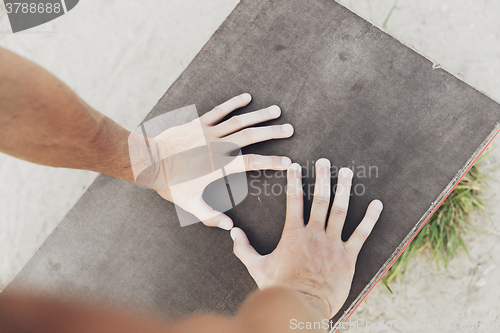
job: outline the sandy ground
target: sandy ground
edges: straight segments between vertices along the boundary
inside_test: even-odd
[[[236,5],[238,0],[197,1],[193,0],[105,0],[82,0],[79,5],[65,16],[25,33],[11,35],[4,9],[0,11],[0,44],[42,65],[63,80],[90,104],[129,130],[139,123],[197,53]],[[488,236],[472,235],[466,239],[473,260],[462,254],[451,263],[448,271],[438,271],[422,257],[416,260],[405,277],[403,284],[391,284],[395,294],[390,294],[383,285],[375,288],[351,318],[351,331],[388,332],[436,331],[445,332],[496,332],[500,329],[475,329],[469,326],[480,321],[484,324],[496,322],[500,327],[500,227],[497,222],[500,217],[500,183],[491,181],[487,211],[472,218]],[[500,101],[500,5],[497,0],[399,0],[387,24],[386,31],[495,100]],[[90,172],[50,168],[35,165],[0,154],[0,290],[9,283],[93,181],[97,174]],[[395,0],[340,0],[342,4],[381,27]],[[486,167],[488,174],[500,181],[500,148],[495,150]],[[392,329],[385,326],[388,322],[394,325]],[[440,328],[434,329],[437,320]]]

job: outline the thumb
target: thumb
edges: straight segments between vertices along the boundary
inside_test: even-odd
[[[230,234],[234,242],[233,249],[234,253],[247,268],[250,272],[250,267],[253,263],[262,258],[262,256],[253,248],[248,239],[244,231],[239,228],[235,227],[231,230]]]
[[[233,226],[233,221],[226,215],[214,209],[201,199],[194,205],[190,206],[188,211],[197,217],[205,225],[214,227],[218,227],[225,230],[230,230]]]

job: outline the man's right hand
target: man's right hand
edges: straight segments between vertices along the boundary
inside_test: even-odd
[[[287,203],[286,221],[281,239],[276,249],[270,255],[260,256],[250,244],[244,232],[238,228],[232,228],[231,235],[234,241],[234,253],[246,266],[249,272],[261,289],[274,286],[284,286],[300,292],[306,300],[326,318],[331,318],[339,311],[347,298],[352,282],[357,255],[378,219],[383,207],[379,199],[371,202],[363,219],[347,242],[341,241],[341,234],[348,208],[353,172],[347,168],[340,169],[335,195],[327,225],[326,219],[329,208],[330,196],[330,162],[323,158],[316,162],[316,180],[314,196],[309,222],[305,226],[303,216],[303,197],[301,167],[295,163],[288,168]]]

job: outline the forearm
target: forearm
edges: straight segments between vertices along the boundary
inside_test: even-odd
[[[274,287],[257,292],[251,296],[243,305],[235,318],[238,323],[243,324],[242,327],[252,327],[247,332],[293,332],[297,330],[299,323],[312,323],[312,329],[307,329],[308,332],[326,332],[325,326],[327,318],[321,314],[324,306],[320,300],[313,299],[299,292],[286,288]]]
[[[250,333],[257,332],[262,333],[293,332],[306,328],[307,323],[312,323],[306,332],[327,332],[328,319],[320,314],[323,306],[321,302],[317,303],[301,293],[288,288],[278,287],[273,287],[257,291],[246,300],[234,317],[230,318],[220,316],[211,315],[192,318],[179,322],[171,327],[172,332],[182,333],[202,331],[208,333]]]
[[[206,315],[189,318],[178,322],[167,324],[152,318],[114,310],[94,307],[82,304],[63,302],[53,299],[36,298],[24,295],[1,295],[0,300],[0,333],[6,332],[13,333],[29,333],[33,332],[46,333],[73,332],[88,333],[138,332],[149,333],[189,333],[196,332],[217,333],[251,333],[256,332],[265,333],[288,332],[296,331],[295,325],[299,323],[321,323],[322,328],[308,329],[307,332],[325,332],[324,322],[317,312],[300,293],[284,288],[269,288],[255,293],[246,301],[234,317],[227,317],[219,315]]]
[[[50,166],[90,170],[133,181],[127,145],[128,131],[92,108],[76,95],[73,91],[57,78],[39,66],[7,50],[0,48],[0,107],[0,151],[31,162]]]
[[[151,333],[170,332],[164,328],[164,323],[154,319],[147,318],[125,311],[121,311],[65,301],[56,298],[42,297],[35,297],[24,294],[10,294],[0,296],[0,333],[65,333],[69,332],[78,333],[114,333],[137,332]]]

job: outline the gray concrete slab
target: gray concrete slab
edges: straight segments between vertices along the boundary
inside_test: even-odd
[[[360,254],[351,292],[343,310],[356,303],[378,277],[391,258],[425,220],[490,138],[500,117],[500,105],[441,69],[435,69],[431,62],[333,1],[263,0],[259,1],[242,1],[157,105],[147,119],[190,104],[205,112],[226,99],[243,92],[250,92],[255,100],[239,114],[277,103],[284,112],[275,123],[290,122],[296,128],[292,139],[262,143],[246,148],[244,152],[286,155],[310,169],[305,181],[307,187],[312,183],[311,166],[320,157],[328,157],[334,166],[353,166],[358,193],[353,195],[343,236],[347,238],[359,222],[368,203],[377,197],[386,204],[381,218]],[[207,228],[199,224],[183,228],[179,226],[173,205],[164,201],[153,192],[106,176],[100,176],[8,288],[6,293],[22,286],[79,297],[137,304],[176,317],[202,311],[233,312],[255,286],[244,267],[231,253],[231,241],[226,231]],[[283,226],[285,206],[284,177],[252,173],[248,175],[250,187],[247,199],[228,213],[248,234],[251,241],[261,253],[268,253],[276,246]]]

